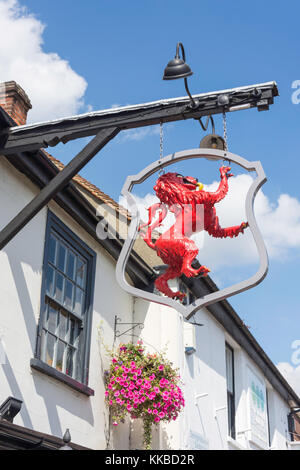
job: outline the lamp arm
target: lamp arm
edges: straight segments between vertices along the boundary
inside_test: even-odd
[[[185,76],[184,80],[185,88],[189,97],[191,101],[191,104],[192,108],[198,107],[197,106],[197,104],[193,98],[190,92],[188,86],[187,79]]]
[[[182,58],[185,63],[186,61],[185,52],[183,44],[180,42],[178,42],[176,48],[176,54],[175,58],[179,59],[179,48],[181,48]],[[184,80],[185,88],[189,97],[191,101],[191,105],[193,108],[198,106],[197,105],[190,92],[188,86],[187,79],[185,76]]]

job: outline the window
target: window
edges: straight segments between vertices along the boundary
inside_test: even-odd
[[[49,211],[46,233],[40,318],[38,336],[36,356],[40,361],[60,374],[86,385],[88,381],[88,363],[91,319],[95,264],[95,253],[88,247]]]
[[[180,280],[179,283],[179,290],[187,295],[186,296],[181,303],[186,306],[187,306],[193,303],[196,299],[194,295],[192,293],[188,288],[185,283]]]
[[[228,430],[229,436],[235,439],[235,405],[234,382],[234,352],[232,348],[226,343],[226,371],[227,393],[227,399],[228,421]]]

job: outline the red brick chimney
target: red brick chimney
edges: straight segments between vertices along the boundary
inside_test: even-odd
[[[22,125],[26,124],[28,110],[29,111],[32,107],[31,103],[27,95],[23,89],[14,81],[7,81],[9,82],[0,83],[0,105],[7,113],[16,123],[18,125]]]

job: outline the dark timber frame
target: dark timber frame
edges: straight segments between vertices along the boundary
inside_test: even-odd
[[[187,119],[198,119],[205,116],[255,107],[259,110],[266,110],[278,94],[277,87],[275,81],[266,83],[198,95],[194,95],[198,103],[197,107],[192,107],[187,97],[164,100],[132,106],[95,112],[49,122],[16,127],[11,127],[7,122],[7,126],[0,134],[0,154],[5,156],[14,155],[20,152],[28,152],[35,154],[39,149],[56,145],[60,142],[66,143],[71,140],[88,136],[95,136],[71,162],[44,187],[41,191],[0,233],[0,249],[4,248],[9,241],[56,195],[65,188],[76,174],[111,140],[122,130]],[[226,95],[226,107],[222,104],[224,95]],[[3,112],[0,117],[3,122]]]

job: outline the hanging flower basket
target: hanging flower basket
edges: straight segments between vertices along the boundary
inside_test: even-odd
[[[178,415],[184,406],[184,400],[182,392],[179,386],[180,380],[177,369],[173,367],[163,354],[150,354],[145,352],[142,342],[138,340],[138,344],[121,344],[116,352],[112,356],[110,368],[105,372],[106,388],[105,394],[107,403],[110,409],[114,427],[124,420],[127,414],[133,419],[142,419],[144,431],[143,442],[145,449],[151,449],[152,431],[152,425],[158,425],[161,421],[168,422],[177,419]]]

